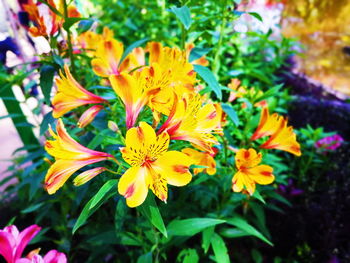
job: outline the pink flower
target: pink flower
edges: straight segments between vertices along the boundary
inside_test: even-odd
[[[340,135],[336,134],[334,135],[325,137],[319,140],[315,143],[315,147],[322,150],[329,150],[333,151],[340,147],[344,140]]]
[[[6,227],[2,230],[0,230],[0,255],[3,256],[7,263],[66,263],[67,259],[64,253],[61,253],[55,250],[49,251],[43,258],[35,252],[34,254],[30,253],[26,258],[22,258],[22,254],[24,250],[27,245],[37,234],[41,229],[41,227],[34,225],[28,227],[21,232],[19,232],[16,226],[12,225]]]

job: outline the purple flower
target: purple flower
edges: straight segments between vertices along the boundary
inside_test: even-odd
[[[329,150],[333,151],[340,147],[344,140],[340,135],[336,134],[335,135],[329,136],[326,137],[319,140],[315,143],[315,147],[322,150]]]

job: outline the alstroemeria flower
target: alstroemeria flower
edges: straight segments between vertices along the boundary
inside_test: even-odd
[[[267,136],[274,134],[280,125],[283,119],[283,117],[278,115],[277,113],[270,115],[267,107],[264,107],[261,112],[259,124],[257,128],[251,138],[251,140],[256,140],[262,137]]]
[[[206,168],[194,168],[193,172],[194,172],[195,175],[205,170],[206,173],[210,175],[214,175],[216,172],[216,163],[214,159],[210,154],[206,152],[202,152],[195,150],[191,148],[186,148],[181,151],[193,159],[195,165],[206,166]]]
[[[144,59],[142,61],[142,54],[144,58],[143,48],[134,49],[121,63],[121,59],[124,51],[124,47],[122,43],[114,39],[101,40],[97,45],[97,48],[95,54],[95,58],[91,62],[92,67],[95,74],[102,77],[108,77],[112,75],[119,75],[123,72],[128,72],[140,66],[145,65],[139,63],[144,63]]]
[[[23,251],[27,245],[38,233],[42,228],[36,225],[32,225],[28,227],[21,232],[20,233],[15,225],[10,225],[1,230],[0,231],[0,255],[3,256],[7,263],[66,263],[67,259],[64,253],[61,253],[55,250],[49,251],[44,258],[37,254],[40,249],[30,252],[26,258],[22,258]]]
[[[229,87],[232,91],[230,93],[229,97],[228,102],[233,102],[236,98],[240,98],[244,96],[247,92],[247,90],[239,84],[241,84],[241,82],[239,79],[235,78],[234,77],[228,85],[228,89]]]
[[[193,163],[192,159],[185,154],[177,151],[168,151],[169,141],[169,136],[165,131],[157,136],[155,132],[151,126],[144,122],[140,122],[139,127],[128,129],[126,136],[125,147],[121,149],[122,156],[127,163],[132,166],[122,176],[119,181],[118,188],[119,193],[124,196],[129,207],[135,207],[141,205],[147,197],[149,187],[155,195],[165,203],[167,199],[167,184],[178,186],[183,186],[187,184],[191,181],[192,176],[189,170],[189,166]]]
[[[266,142],[260,146],[260,148],[269,149],[277,149],[289,152],[297,156],[301,156],[300,145],[296,139],[296,135],[293,130],[293,126],[287,126],[287,119],[282,118],[282,120],[279,124],[276,130]]]
[[[28,3],[23,5],[24,10],[28,13],[30,20],[33,21],[34,25],[28,29],[32,36],[36,37],[41,36],[45,37],[49,35],[53,36],[59,29],[62,25],[63,21],[60,21],[55,13],[51,11],[49,7],[43,4],[39,3],[35,4],[33,0],[29,0]],[[56,8],[55,4],[53,0],[48,0],[48,4],[54,8]]]
[[[138,116],[143,107],[147,104],[149,97],[153,90],[145,90],[142,82],[137,75],[130,75],[126,73],[123,73],[118,76],[114,75],[110,76],[109,80],[110,80],[112,87],[116,93],[121,99],[125,105],[126,113],[126,125],[128,129],[134,126]]]
[[[173,106],[176,95],[180,98],[186,94],[194,92],[195,76],[192,64],[187,61],[186,53],[176,48],[163,47],[161,43],[155,42],[150,42],[147,46],[147,50],[150,54],[149,62],[149,66],[142,68],[140,75],[140,79],[142,79],[144,88],[148,90],[152,90],[152,96],[149,97],[148,105],[153,111],[155,116],[160,113],[168,116]]]
[[[232,188],[234,192],[241,192],[245,188],[251,196],[254,192],[256,183],[264,185],[270,184],[274,181],[273,168],[267,165],[260,165],[262,158],[262,153],[257,153],[254,149],[250,148],[249,150],[244,149],[240,149],[236,154],[235,158],[236,166],[238,170],[233,177],[232,182]]]
[[[183,140],[191,142],[196,148],[212,153],[211,146],[219,143],[212,133],[221,133],[221,112],[216,108],[214,104],[207,104],[201,107],[201,98],[199,94],[180,99],[176,102],[166,122],[163,124],[158,132],[167,131],[171,139],[176,140]]]
[[[48,171],[45,178],[45,188],[49,194],[54,194],[69,178],[73,173],[85,166],[95,163],[107,160],[114,159],[112,155],[102,152],[91,150],[81,145],[72,138],[70,137],[65,128],[61,119],[59,119],[56,128],[57,134],[52,131],[51,126],[49,130],[51,135],[56,140],[47,140],[45,143],[45,150],[51,155],[55,157],[55,162],[51,166]]]
[[[61,71],[60,74],[60,78],[56,78],[56,82],[58,91],[52,100],[53,110],[53,117],[58,118],[71,110],[83,105],[90,104],[104,103],[108,101],[90,92],[85,89],[75,80],[71,74],[67,65],[64,65],[64,70],[66,75],[65,77]]]

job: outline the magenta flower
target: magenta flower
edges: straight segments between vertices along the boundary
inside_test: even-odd
[[[315,147],[322,150],[329,150],[333,151],[340,147],[344,140],[340,135],[336,134],[335,135],[329,136],[326,137],[319,140],[315,143]]]
[[[43,258],[39,255],[37,253],[38,250],[34,251],[34,253],[30,253],[26,258],[22,258],[22,254],[24,250],[27,245],[38,233],[41,229],[41,227],[34,225],[28,227],[21,232],[19,232],[16,226],[13,225],[5,227],[3,230],[0,230],[0,255],[3,256],[7,263],[67,263],[67,259],[64,253],[61,253],[55,250],[49,251]]]

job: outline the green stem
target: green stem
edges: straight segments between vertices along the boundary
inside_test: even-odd
[[[71,37],[71,33],[69,29],[66,29],[67,34],[67,38],[68,52],[71,64],[72,71],[73,75],[75,72],[75,68],[73,52],[72,42]],[[68,17],[68,6],[66,0],[63,0],[64,14],[64,20],[66,21]]]
[[[225,0],[223,5],[222,8],[222,14],[219,40],[217,46],[217,47],[214,58],[213,67],[212,69],[216,77],[219,70],[219,62],[221,50],[221,48],[223,40],[224,32],[226,25],[227,21],[226,16],[226,12],[227,0]]]

